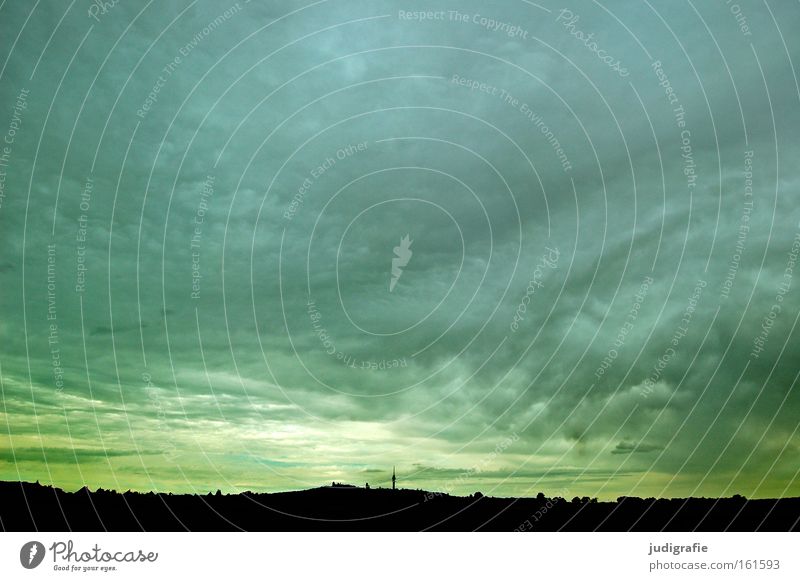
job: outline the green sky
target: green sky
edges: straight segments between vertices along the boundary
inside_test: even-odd
[[[798,133],[800,90],[793,64],[800,64],[800,4],[774,0],[570,3],[418,1],[220,2],[60,2],[0,3],[0,386],[0,480],[39,480],[73,490],[79,487],[178,491],[298,489],[337,480],[387,486],[395,464],[401,486],[500,495],[546,492],[566,496],[798,495],[800,284],[794,266],[800,247]]]

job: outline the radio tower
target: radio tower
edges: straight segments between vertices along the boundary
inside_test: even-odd
[[[396,488],[396,478],[395,467],[393,466],[392,485],[392,489],[395,490]]]

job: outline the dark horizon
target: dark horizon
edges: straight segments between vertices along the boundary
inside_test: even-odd
[[[235,490],[213,487],[192,492],[180,492],[168,490],[144,489],[129,488],[125,490],[95,486],[86,483],[77,488],[65,488],[49,483],[43,483],[39,481],[16,481],[0,480],[0,485],[28,485],[50,488],[72,494],[83,491],[96,492],[108,492],[118,494],[132,493],[137,494],[155,494],[179,496],[203,496],[214,495],[218,492],[226,496],[232,496],[249,493],[263,495],[293,493],[328,488],[350,488],[368,491],[373,490],[394,490],[391,483],[367,483],[359,485],[344,481],[333,481],[297,488],[277,489],[260,489],[256,487],[239,487]],[[482,490],[476,488],[472,493],[466,492],[458,493],[435,488],[423,488],[398,485],[396,490],[423,492],[429,495],[468,498],[477,494],[491,498],[514,499],[535,498],[542,495],[548,498],[563,498],[569,500],[576,498],[589,498],[596,502],[618,502],[620,498],[656,499],[661,500],[709,499],[716,500],[740,498],[747,500],[789,500],[800,499],[800,496],[768,497],[753,496],[749,497],[734,491],[730,495],[717,497],[709,496],[673,497],[669,496],[657,497],[644,497],[624,495],[615,497],[561,496],[562,489],[548,495],[544,489],[527,496],[499,495],[487,494]]]
[[[136,530],[215,531],[478,531],[795,531],[800,523],[800,498],[772,499],[746,499],[738,495],[728,498],[649,499],[622,497],[611,503],[587,497],[569,499],[538,494],[535,498],[490,497],[477,492],[465,497],[411,489],[365,488],[337,483],[307,490],[272,493],[243,492],[235,494],[210,493],[194,495],[80,490],[71,493],[38,484],[0,482],[0,522],[4,530],[132,531]]]

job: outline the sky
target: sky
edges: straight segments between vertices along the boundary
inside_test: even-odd
[[[798,496],[800,316],[798,166],[800,4],[772,0],[644,2],[413,1],[221,2],[60,2],[0,3],[0,479],[48,482],[57,486],[189,492],[298,490],[337,481],[388,487],[394,465],[400,486],[459,494],[593,496]]]

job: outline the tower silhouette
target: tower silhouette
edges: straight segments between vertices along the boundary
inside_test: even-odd
[[[395,490],[396,488],[396,477],[395,468],[393,465],[392,484],[392,489]]]

